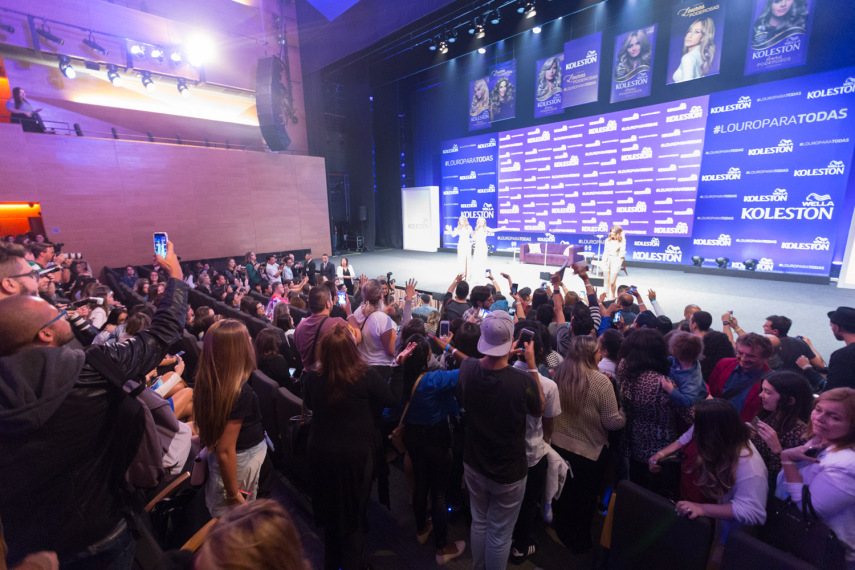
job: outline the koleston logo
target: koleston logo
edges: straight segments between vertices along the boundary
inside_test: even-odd
[[[805,243],[803,242],[781,242],[781,249],[794,250],[830,251],[830,241],[826,238],[822,237],[818,237],[812,242]]]
[[[758,263],[757,269],[761,271],[774,271],[774,263],[772,259],[768,258],[761,258]]]
[[[454,144],[451,148],[443,149],[442,152],[444,154],[454,153],[459,151],[458,145]]]
[[[735,104],[726,105],[714,107],[709,110],[709,114],[714,114],[732,111],[750,109],[751,107],[752,101],[750,96],[741,96]]]
[[[477,148],[480,149],[494,147],[496,146],[496,139],[494,138],[490,138],[489,142],[477,144]]]
[[[676,263],[682,262],[682,252],[679,246],[669,245],[664,252],[654,252],[632,251],[632,260],[645,261]],[[637,241],[636,245],[639,245]]]
[[[782,139],[777,146],[773,147],[758,148],[748,149],[748,155],[752,156],[757,155],[777,154],[784,153],[792,153],[794,146],[792,140],[788,139]]]
[[[708,182],[713,181],[726,181],[741,180],[741,170],[737,167],[731,167],[726,173],[722,174],[718,174],[702,175],[702,181]]]
[[[794,170],[793,174],[797,177],[814,176],[841,175],[844,174],[845,166],[843,162],[838,160],[831,160],[826,168],[802,169]]]
[[[855,77],[850,77],[839,87],[810,91],[807,94],[807,99],[812,99],[855,93]]]
[[[772,194],[764,195],[758,195],[744,196],[744,202],[786,202],[788,198],[788,194],[786,189],[776,188]]]
[[[654,237],[647,241],[638,240],[633,243],[637,247],[659,247],[660,241],[658,237]]]
[[[713,239],[694,239],[693,244],[696,245],[715,246],[730,247],[732,241],[730,236],[726,234],[720,234],[719,238]]]

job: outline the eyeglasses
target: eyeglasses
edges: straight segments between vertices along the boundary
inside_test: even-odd
[[[65,309],[61,310],[57,316],[47,323],[40,328],[39,331],[43,330],[51,325],[55,322],[66,317],[67,317],[68,312]]]
[[[12,275],[8,277],[10,278],[30,277],[36,280],[38,280],[40,275],[40,271],[38,270],[33,270],[26,273],[19,274],[17,275]]]

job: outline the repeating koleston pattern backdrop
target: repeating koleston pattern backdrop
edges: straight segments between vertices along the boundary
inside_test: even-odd
[[[835,244],[847,236],[849,219],[843,219],[855,128],[855,69],[850,68],[602,115],[450,141],[443,144],[441,208],[445,224],[455,225],[461,213],[469,218],[486,217],[489,226],[500,230],[488,242],[505,251],[527,242],[561,242],[584,245],[596,251],[598,240],[614,224],[622,225],[628,235],[628,255],[631,260],[687,264],[694,255],[704,256],[710,265],[716,257],[727,256],[737,268],[744,259],[758,259],[758,270],[828,276]],[[446,234],[443,245],[450,248],[456,241]]]

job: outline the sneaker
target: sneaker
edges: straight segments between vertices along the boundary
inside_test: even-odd
[[[536,551],[536,547],[533,543],[521,551],[514,547],[512,548],[510,556],[510,561],[515,564],[520,564],[524,562],[529,556],[533,555]]]
[[[454,559],[460,556],[464,552],[466,544],[465,541],[456,541],[451,544],[455,547],[455,551],[450,553],[442,554],[436,554],[435,558],[436,564],[441,566]]]
[[[422,545],[426,543],[433,528],[431,519],[428,519],[425,529],[422,532],[418,533],[416,538],[418,543]]]

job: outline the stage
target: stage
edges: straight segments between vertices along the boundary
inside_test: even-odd
[[[648,289],[655,290],[659,304],[665,314],[675,322],[681,320],[684,307],[688,304],[696,304],[713,315],[713,327],[721,331],[720,316],[731,309],[745,331],[762,333],[762,325],[768,315],[781,314],[794,320],[790,334],[808,336],[826,362],[833,351],[843,346],[842,342],[835,340],[829,329],[827,312],[842,305],[855,307],[855,290],[837,288],[835,284],[825,285],[691,273],[676,270],[630,266],[627,275],[621,273],[617,284],[637,285],[646,302]],[[444,294],[456,275],[456,253],[431,253],[390,249],[366,253],[347,252],[331,259],[337,266],[342,255],[346,256],[358,273],[374,278],[392,271],[397,286],[402,287],[407,278],[416,278],[419,291]],[[555,272],[559,267],[527,264],[503,255],[489,257],[488,265],[504,294],[508,293],[507,281],[499,275],[507,272],[520,287],[537,288],[543,282],[539,274],[544,271]],[[568,289],[582,292],[581,280],[568,271],[564,282]],[[469,286],[488,283],[484,276],[479,276]]]

